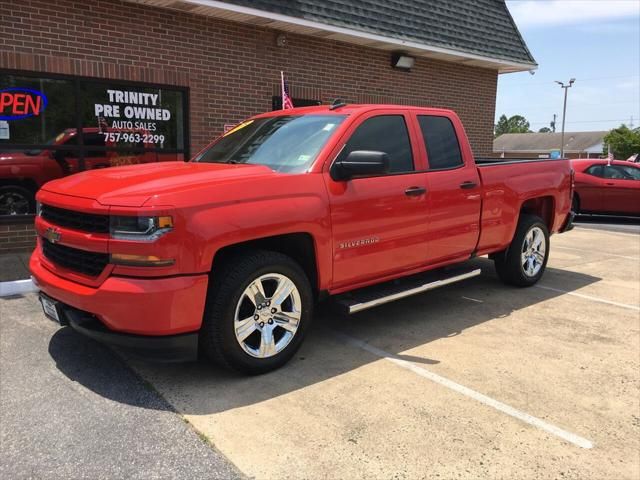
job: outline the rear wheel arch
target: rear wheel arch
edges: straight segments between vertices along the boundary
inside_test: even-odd
[[[518,221],[518,223],[523,215],[533,215],[538,217],[543,220],[549,232],[552,232],[555,215],[555,199],[551,196],[542,196],[528,199],[521,204]]]
[[[31,179],[23,178],[25,179],[4,179],[0,178],[0,186],[16,186],[27,189],[34,193],[34,194],[38,191],[39,187],[36,182]]]

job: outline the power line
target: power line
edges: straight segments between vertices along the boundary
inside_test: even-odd
[[[629,120],[629,117],[622,119],[613,119],[591,120],[573,121],[569,121],[565,122],[568,124],[585,123],[593,123],[616,122],[625,122]],[[531,121],[528,123],[537,125],[540,124],[547,124],[550,122],[546,121]]]
[[[586,82],[600,80],[619,79],[623,79],[640,78],[640,75],[624,75],[620,76],[606,76],[600,77],[580,78],[577,79],[581,82]],[[541,80],[539,81],[531,81],[515,83],[516,84],[501,85],[500,88],[502,88],[505,86],[519,86],[534,85],[551,84],[554,82],[551,80]]]

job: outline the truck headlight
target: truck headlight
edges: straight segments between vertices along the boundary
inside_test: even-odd
[[[110,234],[112,238],[122,240],[145,241],[154,241],[160,237],[173,229],[173,221],[171,216],[110,216]]]

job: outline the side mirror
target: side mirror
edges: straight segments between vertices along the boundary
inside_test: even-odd
[[[350,152],[345,159],[334,162],[331,171],[331,177],[337,181],[344,181],[359,176],[365,176],[383,174],[387,173],[389,169],[389,160],[388,156],[385,152],[360,150]]]

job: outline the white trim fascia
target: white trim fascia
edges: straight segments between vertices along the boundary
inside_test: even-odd
[[[38,291],[38,289],[34,283],[31,279],[25,279],[23,280],[0,282],[0,297],[6,297],[25,293],[29,293]]]
[[[398,47],[413,48],[422,51],[443,54],[471,60],[488,62],[509,68],[532,71],[538,68],[537,64],[522,63],[488,57],[435,46],[431,46],[411,41],[402,40],[384,36],[307,20],[248,7],[241,6],[214,0],[181,0],[185,3],[224,10],[236,13],[254,16],[306,27],[384,43],[397,45]]]

